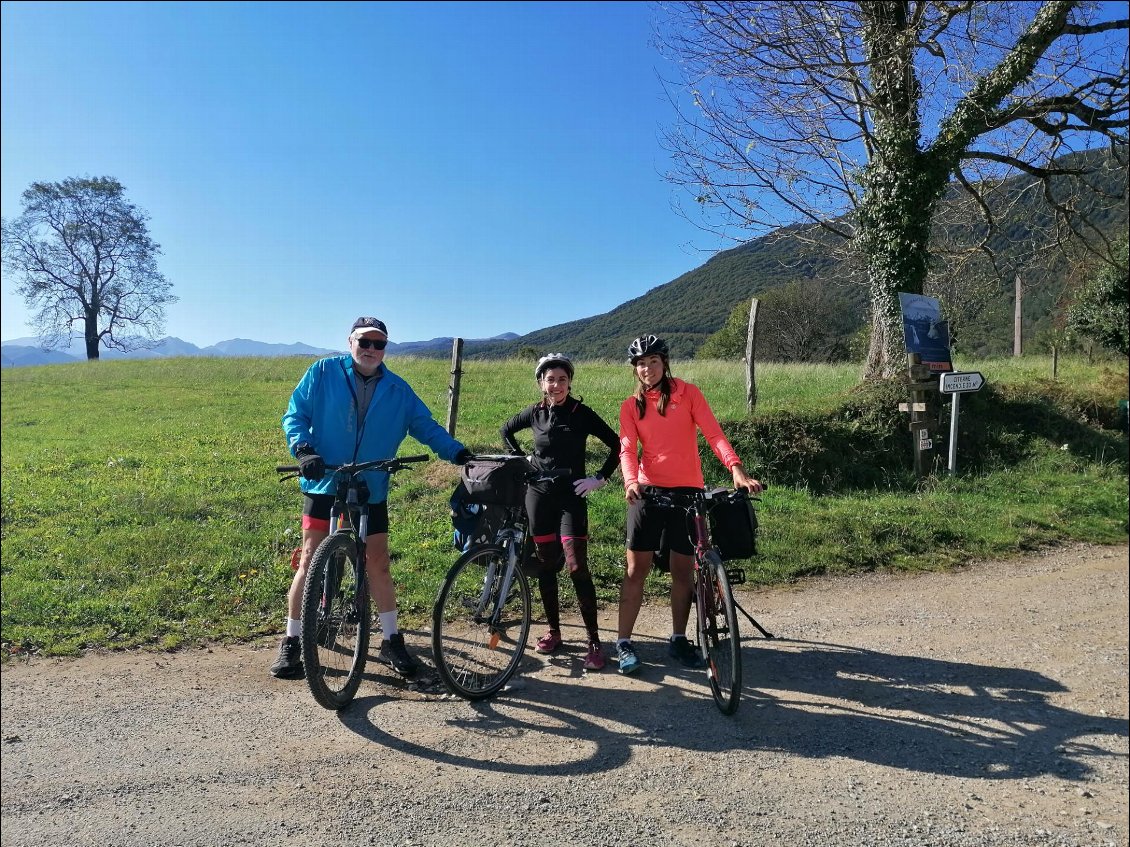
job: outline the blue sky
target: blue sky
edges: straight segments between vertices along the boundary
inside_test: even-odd
[[[2,210],[5,219],[19,215],[21,193],[34,181],[57,181],[74,176],[114,176],[127,188],[127,198],[150,214],[150,234],[163,248],[160,266],[180,300],[169,308],[165,333],[204,346],[235,337],[340,348],[355,316],[371,313],[387,321],[393,341],[522,333],[609,310],[701,264],[725,244],[679,216],[672,208],[678,190],[662,178],[670,163],[659,139],[675,118],[659,79],[676,75],[651,44],[652,5],[645,3],[6,3],[2,5],[0,98]],[[3,280],[2,339],[33,335],[22,302]]]

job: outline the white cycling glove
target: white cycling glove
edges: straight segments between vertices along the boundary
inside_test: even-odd
[[[574,490],[577,495],[583,497],[587,497],[590,493],[599,489],[605,485],[606,481],[602,478],[598,476],[594,476],[581,479],[574,482]]]

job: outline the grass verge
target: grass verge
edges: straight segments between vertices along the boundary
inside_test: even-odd
[[[287,460],[279,423],[291,390],[309,363],[306,359],[184,359],[89,363],[3,370],[2,433],[2,654],[75,654],[87,648],[175,647],[278,633],[283,619],[291,549],[297,545],[300,497],[295,483],[279,485],[272,467]],[[1126,397],[1126,369],[1066,362],[1058,382],[1040,375],[1040,365],[1026,359],[1023,373],[1008,362],[978,363],[991,387],[962,401],[959,474],[919,482],[910,475],[909,433],[897,410],[897,389],[858,390],[858,366],[759,366],[759,410],[746,418],[744,375],[738,363],[676,362],[676,373],[702,386],[750,469],[771,486],[759,507],[761,556],[745,564],[750,580],[769,585],[831,573],[942,568],[977,557],[1000,556],[1070,539],[1114,544],[1127,539],[1127,448],[1117,401]],[[454,557],[447,506],[457,469],[438,461],[396,476],[392,496],[394,570],[406,627],[424,626],[438,585]],[[499,451],[498,427],[508,416],[537,398],[528,361],[466,363],[457,435],[478,452]],[[592,566],[601,601],[615,603],[622,571],[624,511],[621,488],[614,484],[593,495],[590,508]],[[631,371],[621,363],[580,363],[575,390],[615,427],[619,403],[631,390]],[[446,417],[448,362],[394,358],[389,366],[409,379],[440,421]],[[647,585],[652,598],[666,594],[667,578],[654,574]],[[722,482],[719,466],[705,453],[711,482]],[[410,439],[403,452],[420,451]]]

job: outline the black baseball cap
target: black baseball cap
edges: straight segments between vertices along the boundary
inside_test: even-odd
[[[354,323],[351,330],[350,338],[355,338],[360,337],[369,332],[375,331],[384,334],[387,339],[388,335],[386,326],[384,322],[374,317],[360,317]]]

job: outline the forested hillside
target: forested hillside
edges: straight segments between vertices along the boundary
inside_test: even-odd
[[[704,264],[608,312],[546,328],[507,341],[468,343],[464,352],[470,359],[514,356],[525,350],[560,350],[582,358],[621,358],[630,339],[646,331],[664,335],[677,358],[691,357],[710,335],[721,328],[735,306],[766,290],[792,281],[814,279],[844,286],[845,296],[863,312],[867,300],[865,288],[854,279],[846,257],[830,240],[820,238],[811,226],[784,228],[717,254]],[[1024,315],[1026,335],[1031,339],[1048,330],[1065,284],[1085,266],[1077,249],[1073,255],[1056,246],[1064,237],[1031,179],[1025,176],[1003,182],[994,193],[999,234],[989,242],[998,256],[997,267],[939,263],[931,282],[941,288],[973,273],[992,276],[994,302],[983,309],[976,321],[963,328],[962,349],[985,355],[1011,350],[1013,276],[1019,272],[1025,285]],[[1089,187],[1065,177],[1053,188],[1058,200],[1093,210],[1098,205],[1102,235],[1112,239],[1127,230],[1126,166],[1115,164]],[[936,238],[967,243],[983,234],[982,226],[955,191],[938,216]],[[1102,152],[1063,157],[1057,164],[1071,166],[1073,158],[1110,155]]]

